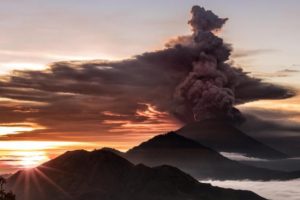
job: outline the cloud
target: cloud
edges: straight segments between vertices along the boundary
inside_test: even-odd
[[[283,111],[260,109],[250,108],[252,109],[242,109],[243,112],[248,114],[245,115],[246,121],[237,128],[239,128],[246,133],[255,138],[291,156],[300,156],[299,144],[300,140],[300,126],[298,122],[290,119],[295,119],[300,117],[300,111]]]
[[[299,198],[300,193],[299,189],[300,185],[300,180],[298,179],[294,179],[296,180],[282,181],[267,181],[269,182],[261,181],[250,181],[246,180],[242,181],[210,181],[212,180],[206,181],[200,181],[202,182],[209,183],[215,186],[244,190],[250,190],[265,198],[275,200],[289,199],[290,200],[298,200]],[[276,190],[273,189],[276,188]]]
[[[129,126],[135,124],[148,125],[148,127],[142,126],[133,133],[132,140],[136,137],[138,131],[144,130],[151,134],[161,131],[160,126],[167,128],[178,126],[179,122],[184,123],[200,119],[204,115],[211,116],[214,112],[229,115],[240,115],[239,111],[233,107],[238,104],[261,99],[278,99],[291,97],[295,94],[290,89],[269,83],[262,82],[263,80],[251,77],[248,73],[225,62],[229,57],[231,50],[230,45],[226,44],[213,33],[216,29],[220,29],[227,19],[220,18],[211,12],[197,6],[192,8],[193,18],[188,22],[193,28],[193,35],[185,36],[185,40],[175,40],[163,49],[138,55],[126,60],[114,61],[99,61],[73,62],[69,61],[52,63],[47,70],[26,70],[16,71],[0,81],[0,123],[16,123],[25,122],[39,124],[47,129],[37,130],[30,133],[7,136],[5,139],[42,137],[62,140],[95,139],[94,136],[118,139],[121,134],[128,134]],[[152,124],[155,128],[150,128]],[[120,130],[114,132],[110,130]]]
[[[238,103],[242,103],[263,99],[281,99],[290,98],[296,95],[296,93],[293,89],[282,86],[280,86],[269,83],[262,81],[262,79],[250,77],[244,74],[241,74],[242,77],[239,84],[236,88],[236,102]]]
[[[269,161],[265,159],[263,159],[252,157],[248,157],[242,154],[229,152],[220,152],[220,154],[232,160],[241,161]]]
[[[296,73],[300,72],[300,70],[290,69],[284,69],[277,72],[286,73]]]
[[[269,78],[278,77],[280,78],[285,77],[289,77],[295,75],[300,72],[300,71],[295,69],[286,68],[275,72],[266,72],[262,73],[264,72],[255,73],[255,76],[263,78]]]
[[[232,56],[231,54],[231,58],[235,59],[238,58],[243,58],[247,57],[254,56],[262,54],[266,54],[271,53],[278,52],[278,50],[272,49],[252,49],[248,50],[244,49],[236,49],[238,50],[234,50]]]

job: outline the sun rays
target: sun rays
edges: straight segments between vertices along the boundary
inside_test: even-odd
[[[79,142],[45,141],[0,141],[0,172],[2,173],[7,172],[5,168],[9,168],[15,171],[17,170],[33,168],[38,166],[59,154],[69,149],[85,147],[89,147],[89,145],[84,143]]]
[[[41,166],[34,168],[21,171],[14,176],[16,177],[12,177],[16,179],[14,186],[13,184],[12,187],[15,188],[19,188],[17,189],[21,191],[15,191],[16,193],[20,192],[24,195],[24,199],[26,200],[30,200],[33,194],[33,196],[43,198],[44,194],[45,196],[45,191],[43,191],[42,186],[46,184],[52,187],[54,191],[61,195],[65,198],[67,199],[71,199],[71,197],[62,187],[57,184],[55,180],[53,180],[47,175],[47,171],[52,173],[56,173],[62,175],[66,173],[61,171],[50,167],[41,165]],[[37,192],[33,193],[32,192],[33,190]]]

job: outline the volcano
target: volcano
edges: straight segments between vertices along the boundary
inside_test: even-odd
[[[252,192],[220,188],[214,187],[209,184],[200,183],[195,179],[174,167],[166,166],[162,166],[151,168],[144,165],[135,165],[123,158],[107,150],[97,150],[90,152],[81,150],[66,153],[34,169],[19,171],[8,179],[8,185],[17,195],[17,200],[51,200],[55,199],[66,200],[130,200],[194,200],[198,199],[209,200],[213,199],[224,200],[261,200],[265,199]]]
[[[143,163],[152,167],[164,164],[175,166],[196,178],[201,179],[233,180],[249,179],[254,180],[264,180],[281,179],[279,180],[291,179],[300,177],[299,172],[293,172],[293,173],[267,169],[250,166],[228,159],[212,149],[205,146],[195,141],[177,134],[174,131],[166,134],[157,136],[131,149],[123,155],[125,157],[133,163]]]
[[[281,152],[272,148],[253,138],[247,135],[238,129],[230,122],[225,120],[219,119],[213,119],[209,120],[205,120],[192,123],[188,124],[175,132],[179,134],[186,137],[194,140],[198,142],[219,152],[237,153],[245,156],[250,157],[265,159],[284,159],[288,157],[288,156]]]

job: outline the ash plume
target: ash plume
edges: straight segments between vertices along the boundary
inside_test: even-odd
[[[235,89],[239,84],[239,71],[224,62],[229,59],[230,52],[231,50],[229,45],[224,44],[222,39],[214,35],[214,31],[221,28],[227,20],[220,18],[210,11],[206,11],[203,7],[195,6],[191,9],[192,15],[192,19],[188,22],[192,26],[193,34],[193,46],[200,50],[197,58],[193,63],[193,68],[186,78],[179,85],[176,90],[175,97],[178,107],[184,107],[184,111],[188,110],[193,112],[194,120],[198,121],[200,120],[221,117],[235,120],[241,120],[243,115],[234,107],[235,101]],[[182,111],[177,109],[178,113]]]
[[[209,32],[222,28],[222,27],[228,19],[229,18],[220,18],[211,11],[209,9],[208,11],[203,8],[204,7],[197,6],[193,6],[191,11],[192,15],[192,18],[188,23],[192,26],[193,30],[196,35],[202,32]]]
[[[192,18],[188,23],[192,26],[192,35],[181,36],[169,42],[164,49],[144,53],[125,60],[115,61],[95,61],[75,62],[69,61],[52,63],[47,70],[30,70],[16,71],[10,75],[0,80],[0,97],[4,99],[17,100],[0,105],[0,123],[35,123],[47,128],[36,133],[37,138],[41,136],[43,131],[50,135],[54,133],[52,137],[56,137],[56,133],[71,130],[64,127],[71,127],[75,130],[83,130],[93,135],[92,130],[109,130],[127,123],[140,123],[149,120],[151,116],[137,114],[137,110],[141,110],[141,103],[153,106],[157,111],[170,114],[169,118],[176,117],[182,124],[198,120],[221,117],[236,121],[241,121],[243,117],[234,106],[243,103],[263,99],[280,99],[292,97],[296,94],[289,89],[278,85],[267,83],[260,79],[254,78],[240,68],[236,68],[228,62],[232,47],[214,34],[222,27],[228,19],[219,17],[213,13],[195,5],[192,9]],[[158,119],[152,123],[162,124],[167,122]],[[10,137],[20,137],[23,135],[19,134]],[[113,115],[108,115],[104,113],[113,113]],[[108,121],[112,124],[104,123]]]

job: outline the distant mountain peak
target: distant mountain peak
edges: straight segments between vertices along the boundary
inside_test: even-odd
[[[279,151],[274,149],[263,143],[247,135],[237,128],[229,121],[224,120],[220,119],[214,119],[212,120],[205,120],[191,123],[184,126],[175,132],[178,134],[194,140],[202,144],[219,152],[224,152],[237,153],[245,155],[251,157],[273,159],[278,159],[287,158],[287,155]]]
[[[101,150],[108,151],[116,154],[120,156],[122,156],[124,153],[114,148],[106,147],[104,147],[99,150]]]
[[[158,149],[162,148],[164,149],[183,148],[199,148],[208,149],[208,148],[196,142],[178,134],[175,132],[168,132],[168,133],[156,136],[152,138],[129,150],[127,153],[129,153],[138,149]]]
[[[61,169],[70,173],[75,173],[82,172],[89,168],[100,169],[104,170],[102,166],[105,166],[105,171],[108,166],[115,167],[122,166],[118,168],[128,169],[128,168],[133,167],[131,163],[122,157],[108,150],[100,149],[101,150],[96,150],[89,152],[90,151],[81,150],[69,151],[54,159],[43,164],[38,168],[48,167],[56,169]]]

